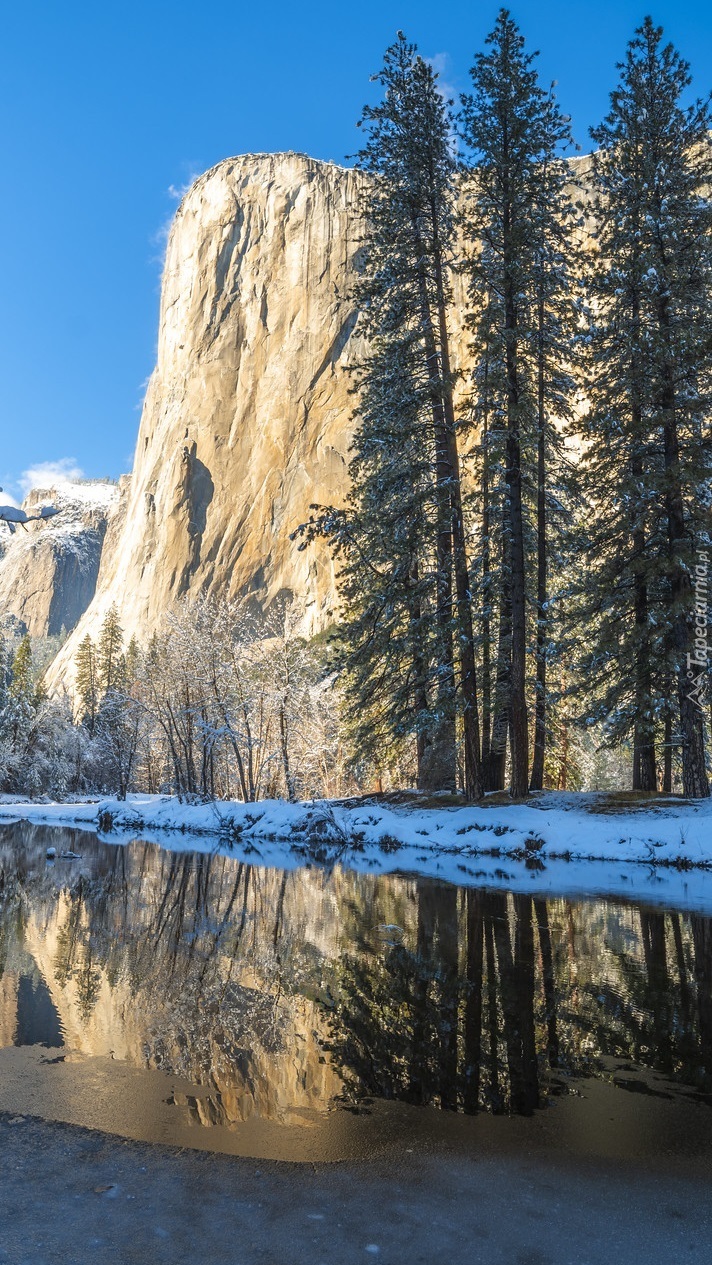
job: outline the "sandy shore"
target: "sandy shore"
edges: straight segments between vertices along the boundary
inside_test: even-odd
[[[712,1232],[712,1210],[708,1183],[673,1165],[574,1164],[540,1154],[469,1157],[426,1153],[357,1164],[297,1165],[239,1159],[127,1142],[76,1127],[2,1115],[0,1119],[0,1261],[5,1265],[140,1265],[218,1265],[356,1265],[373,1261],[386,1265],[480,1265],[636,1265],[707,1264]]]

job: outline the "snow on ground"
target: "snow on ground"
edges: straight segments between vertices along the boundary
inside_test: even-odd
[[[465,885],[495,886],[540,895],[615,894],[712,911],[712,801],[682,802],[664,798],[642,806],[615,802],[599,795],[544,793],[527,804],[493,803],[475,807],[421,807],[415,794],[401,805],[370,800],[335,801],[183,804],[171,796],[131,795],[125,803],[114,799],[86,799],[64,803],[18,802],[0,796],[0,821],[24,819],[36,823],[75,825],[99,833],[104,840],[120,843],[138,835],[174,850],[227,851],[259,864],[291,868],[307,863],[340,864],[362,872],[420,873]]]

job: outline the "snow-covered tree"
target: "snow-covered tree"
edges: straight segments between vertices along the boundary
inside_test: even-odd
[[[13,750],[17,753],[27,741],[32,726],[37,704],[37,693],[33,669],[32,643],[29,635],[25,634],[21,639],[13,656],[10,672],[10,680],[7,690],[7,701],[3,716],[3,727],[10,736]]]
[[[384,91],[381,103],[365,108],[361,122],[367,137],[357,164],[371,176],[360,203],[365,225],[359,283],[354,294],[367,347],[355,371],[360,397],[353,451],[351,500],[345,514],[324,514],[312,528],[330,535],[343,561],[340,583],[342,600],[341,655],[358,736],[375,746],[415,735],[419,785],[430,789],[456,785],[456,716],[462,717],[464,786],[470,797],[481,794],[479,721],[467,549],[462,504],[447,308],[450,296],[448,273],[454,250],[455,164],[450,110],[440,91],[435,73],[400,32],[376,78]]]
[[[298,632],[302,612],[281,601],[264,617],[245,604],[204,598],[180,604],[166,616],[164,628],[156,633],[138,661],[137,676],[127,684],[128,695],[122,715],[123,734],[133,717],[132,745],[123,748],[133,753],[132,774],[153,790],[172,788],[179,796],[191,799],[240,798],[249,803],[264,797],[284,795],[291,799],[324,793],[327,778],[337,792],[343,789],[337,773],[342,764],[331,681],[327,681],[320,658]]]
[[[511,793],[523,796],[528,790],[529,734],[527,698],[528,603],[536,609],[536,670],[533,790],[543,785],[547,698],[546,668],[550,647],[549,555],[565,520],[562,503],[565,460],[559,427],[571,414],[575,386],[570,369],[575,322],[575,262],[573,205],[565,186],[571,177],[561,153],[570,140],[568,120],[560,113],[552,93],[540,87],[534,62],[510,13],[502,9],[484,51],[476,56],[471,72],[473,92],[462,97],[461,128],[470,156],[462,230],[470,252],[467,265],[474,304],[476,418],[481,436],[482,502],[482,580],[486,624],[482,630],[488,699],[494,695],[482,746],[487,753],[487,781],[492,790],[503,785],[507,733],[511,740]],[[491,617],[498,611],[496,678],[491,686]]]
[[[97,674],[96,652],[92,638],[88,633],[79,645],[75,662],[76,673],[75,682],[75,687],[79,702],[78,719],[87,725],[89,733],[93,736],[99,704],[99,688]]]
[[[646,791],[657,787],[656,741],[679,742],[685,795],[707,796],[703,713],[692,689],[695,597],[692,583],[698,551],[709,549],[712,461],[710,386],[712,379],[712,237],[710,116],[707,101],[681,104],[690,81],[688,66],[671,45],[662,43],[662,30],[647,18],[629,45],[607,118],[591,133],[598,147],[593,166],[596,252],[590,269],[591,307],[587,393],[590,403],[583,427],[590,512],[586,532],[587,557],[580,616],[589,642],[582,667],[598,701],[592,719],[604,720],[613,742],[631,732],[634,738],[633,786]],[[664,784],[670,789],[670,762],[668,757]]]
[[[96,654],[96,681],[102,695],[119,687],[123,682],[125,665],[123,654],[123,632],[117,607],[113,603],[106,615],[100,631]]]

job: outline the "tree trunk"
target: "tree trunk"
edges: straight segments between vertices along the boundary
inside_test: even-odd
[[[416,714],[420,719],[416,735],[417,787],[421,790],[439,789],[429,784],[431,765],[429,754],[431,737],[423,727],[423,722],[428,712],[428,704],[425,657],[423,652],[421,627],[422,611],[420,600],[417,590],[419,578],[419,570],[417,557],[413,556],[408,577],[408,604],[411,632],[411,651],[413,667],[413,703]]]
[[[511,607],[512,617],[510,705],[511,767],[510,791],[513,798],[524,798],[528,792],[528,726],[526,700],[526,618],[524,536],[522,500],[521,461],[520,395],[517,360],[518,338],[515,289],[510,266],[505,264],[505,338],[507,393],[507,417],[508,423],[506,480],[508,493],[510,536]],[[505,254],[509,251],[510,223],[510,208],[505,204],[504,221]]]
[[[495,704],[488,760],[485,769],[485,788],[489,791],[504,790],[507,742],[510,726],[511,648],[511,607],[506,538],[503,543],[502,576],[500,602],[497,659],[495,683]]]
[[[482,747],[481,756],[483,768],[483,785],[486,789],[486,768],[489,760],[492,717],[491,712],[491,618],[490,613],[491,589],[490,512],[489,471],[488,392],[488,369],[486,365],[485,371],[484,404],[482,430],[482,450],[483,456],[481,489],[482,507],[482,604]]]
[[[639,634],[635,668],[635,711],[633,777],[632,789],[636,791],[653,792],[657,789],[657,775],[655,755],[654,724],[651,715],[651,670],[649,640],[647,635],[648,623],[648,601],[647,586],[642,575],[638,572],[635,576],[634,619]],[[635,533],[634,538],[636,554],[642,547],[642,533]]]
[[[666,477],[665,494],[670,554],[670,579],[673,614],[672,641],[677,663],[679,708],[682,747],[683,794],[692,798],[708,798],[710,793],[706,774],[703,712],[691,695],[692,683],[688,677],[690,652],[693,645],[692,623],[694,604],[689,571],[680,557],[687,540],[679,462],[679,442],[675,409],[675,391],[669,354],[664,369],[661,402],[663,414],[663,442]],[[659,323],[667,343],[669,339],[670,318],[667,297],[662,296],[658,308]],[[697,675],[692,668],[691,676]]]
[[[453,568],[452,545],[451,482],[452,478],[445,412],[441,386],[442,380],[441,368],[432,320],[428,290],[418,226],[414,227],[421,263],[419,269],[419,284],[422,330],[428,377],[430,383],[435,447],[435,470],[437,522],[436,593],[439,649],[438,678],[438,720],[430,747],[426,777],[430,789],[455,789],[456,777],[455,675],[452,624],[452,574]]]
[[[546,735],[547,599],[547,533],[546,510],[546,429],[545,406],[545,370],[543,341],[544,309],[543,297],[540,297],[538,319],[538,434],[537,469],[537,609],[535,709],[535,726],[533,759],[529,790],[534,791],[543,790]]]
[[[294,802],[296,798],[296,792],[290,764],[288,729],[285,704],[281,702],[279,709],[280,745],[285,783],[289,802]]]
[[[672,712],[669,705],[665,715],[664,728],[664,757],[662,791],[669,796],[672,792],[672,769],[673,765],[672,760],[673,755],[672,746]],[[669,699],[669,690],[667,696]]]
[[[483,791],[481,768],[480,733],[471,592],[463,511],[459,460],[453,399],[446,298],[437,206],[431,202],[431,209],[434,245],[433,258],[436,290],[446,438],[450,471],[450,491],[452,542],[457,606],[457,622],[460,668],[460,686],[462,702],[464,754],[464,788],[467,799],[481,798]]]
[[[653,792],[658,787],[655,757],[655,726],[651,711],[652,673],[649,621],[648,589],[643,570],[645,558],[645,533],[638,521],[639,506],[634,504],[632,512],[632,533],[634,564],[634,621],[636,633],[635,654],[635,704],[633,774],[633,791]],[[634,434],[640,434],[643,428],[642,415],[636,387],[632,411]],[[638,451],[631,456],[631,470],[635,485],[643,478],[643,464]],[[636,321],[638,317],[638,304],[636,298],[634,306]],[[636,335],[636,349],[635,364],[638,360]]]

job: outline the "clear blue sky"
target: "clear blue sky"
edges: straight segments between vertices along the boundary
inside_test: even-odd
[[[441,58],[443,77],[456,92],[467,87],[467,68],[497,16],[497,2],[392,3],[388,0],[317,4],[166,0],[90,0],[7,0],[0,46],[0,143],[3,192],[0,201],[0,434],[0,484],[16,491],[22,471],[41,462],[72,461],[92,477],[130,469],[144,385],[154,363],[161,261],[166,226],[176,205],[172,192],[223,157],[249,151],[297,150],[340,162],[358,146],[355,121],[373,89],[368,80],[399,27],[429,56]],[[584,149],[589,125],[603,115],[625,43],[648,10],[691,63],[699,95],[712,85],[712,19],[708,2],[659,0],[656,6],[624,0],[521,0],[510,6],[532,48],[539,48],[542,78],[558,80],[559,98]]]

